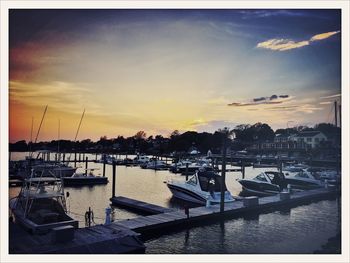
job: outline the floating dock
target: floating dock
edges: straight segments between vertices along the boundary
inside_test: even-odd
[[[319,189],[297,192],[292,194],[286,193],[284,194],[258,198],[256,197],[250,197],[235,201],[231,203],[225,203],[224,212],[220,213],[220,204],[207,207],[190,208],[187,216],[184,211],[179,210],[160,214],[139,217],[116,222],[114,224],[125,227],[142,234],[160,230],[162,230],[162,234],[168,230],[172,230],[176,227],[189,227],[194,224],[208,220],[216,219],[225,216],[239,216],[249,212],[257,213],[269,209],[284,208],[289,206],[298,205],[312,201],[329,198],[335,195],[336,190],[323,189]]]
[[[118,197],[113,197],[109,200],[113,203],[111,204],[120,207],[126,208],[143,213],[152,215],[156,214],[174,212],[174,210],[172,209],[163,207],[148,203],[133,199],[121,196],[116,196]]]
[[[84,228],[74,229],[74,237],[72,240],[65,242],[54,242],[53,231],[50,232],[44,235],[33,235],[26,231],[21,227],[14,223],[10,223],[9,228],[9,254],[136,254],[145,252],[145,247],[138,237],[140,235],[129,229],[118,224],[99,225],[88,228]]]

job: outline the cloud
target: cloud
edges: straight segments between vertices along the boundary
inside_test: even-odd
[[[261,97],[259,98],[254,98],[253,101],[256,102],[263,101],[267,99],[265,97]]]
[[[341,31],[335,31],[331,32],[323,33],[315,35],[309,39],[311,40],[309,41],[317,41],[325,39],[330,37],[340,32]]]
[[[322,107],[318,107],[314,105],[306,103],[307,104],[297,104],[285,106],[279,106],[271,107],[267,108],[267,110],[276,111],[284,111],[289,112],[293,111],[295,113],[299,112],[304,113],[312,113],[323,109]]]
[[[265,97],[253,98],[252,101],[242,102],[233,102],[226,105],[230,106],[234,106],[237,107],[244,106],[248,106],[264,104],[280,104],[286,101],[292,99],[288,96],[290,95],[271,95],[273,96]]]
[[[266,41],[258,43],[256,47],[259,48],[274,50],[280,51],[284,51],[292,49],[298,48],[309,45],[309,41],[304,41],[296,42],[292,40],[284,39],[271,39]]]
[[[243,19],[256,18],[265,18],[279,16],[299,17],[306,16],[311,16],[309,15],[311,14],[298,11],[280,10],[250,10],[246,11],[240,11],[240,14],[244,15],[242,17]]]
[[[334,103],[330,101],[324,101],[326,102],[321,102],[318,104],[324,105],[328,105]]]
[[[332,98],[341,97],[341,94],[336,94],[334,95],[327,96],[323,97],[319,97],[322,99],[327,99]]]
[[[299,48],[310,45],[313,42],[323,40],[328,38],[334,35],[339,33],[341,31],[337,30],[339,31],[335,31],[318,34],[313,36],[308,40],[297,41],[289,39],[270,39],[263,42],[258,43],[256,47],[258,48],[274,50],[275,51],[285,51],[293,49]]]

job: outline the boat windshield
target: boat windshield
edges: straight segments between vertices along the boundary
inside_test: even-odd
[[[308,174],[305,172],[302,171],[298,173],[294,176],[296,177],[305,178],[310,178],[309,174]]]
[[[205,172],[198,172],[198,177],[201,189],[204,191],[209,191],[220,192],[221,190],[221,177],[216,174],[213,172],[207,171],[203,171]],[[224,189],[226,192],[226,185],[224,185]]]
[[[263,173],[260,174],[255,177],[255,180],[266,182],[267,182],[267,179],[265,177]]]
[[[196,176],[192,176],[186,183],[193,185],[197,185],[197,177]]]

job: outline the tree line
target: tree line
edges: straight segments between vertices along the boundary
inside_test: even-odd
[[[248,124],[237,125],[234,129],[223,128],[216,131],[214,133],[189,131],[181,133],[177,130],[173,131],[168,137],[163,137],[162,135],[148,136],[145,131],[139,131],[133,136],[128,137],[120,136],[113,138],[107,138],[107,136],[102,136],[99,140],[95,142],[90,139],[85,139],[80,141],[62,140],[53,140],[49,142],[40,142],[34,143],[23,140],[9,144],[10,151],[32,151],[45,149],[54,151],[69,152],[75,151],[94,152],[125,153],[132,154],[136,153],[155,154],[185,153],[193,149],[205,153],[209,150],[214,153],[220,152],[224,138],[229,137],[228,146],[232,150],[242,150],[254,143],[273,141],[277,134],[296,134],[303,131],[320,131],[325,134],[328,138],[337,138],[340,142],[340,128],[328,123],[322,123],[318,124],[313,127],[303,126],[298,126],[291,128],[273,130],[268,124],[259,122],[252,125]]]

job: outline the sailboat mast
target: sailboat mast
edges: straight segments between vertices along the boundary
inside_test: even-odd
[[[77,131],[75,137],[74,141],[76,142],[77,137],[79,132],[82,121],[83,118],[85,113],[85,108],[84,110],[80,120]]]
[[[32,142],[33,144],[32,140],[33,128],[33,123],[34,119],[32,116],[31,129],[30,140],[29,151],[31,154],[32,150]]]
[[[57,151],[58,155],[58,162],[60,162],[60,119],[58,119],[58,147]]]
[[[47,111],[48,105],[46,105],[42,118],[40,123],[36,137],[34,143],[34,145],[37,141],[41,128],[45,115]],[[32,152],[31,155],[30,157],[32,157]]]

